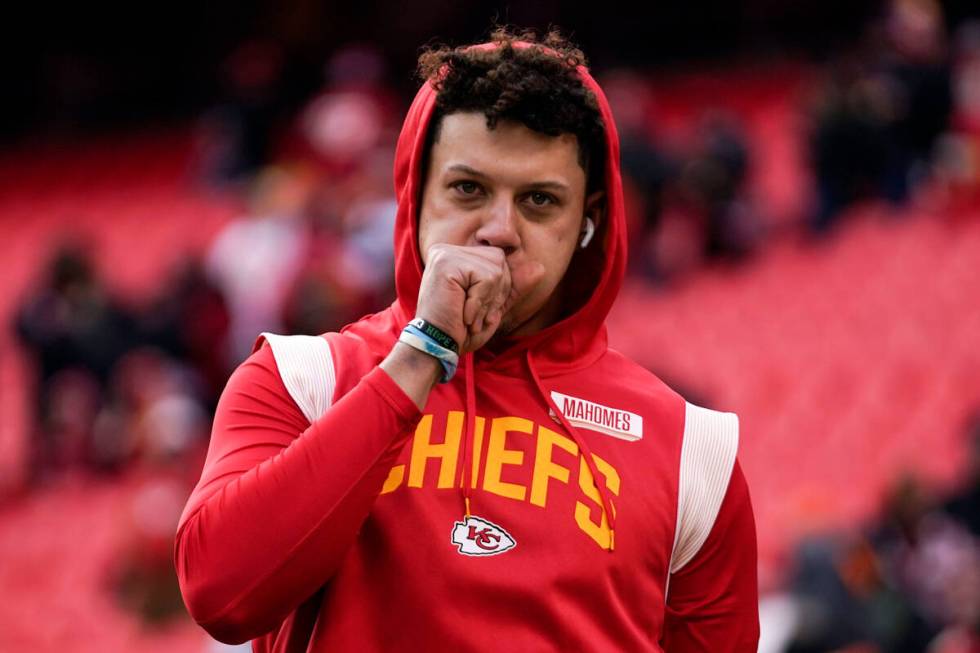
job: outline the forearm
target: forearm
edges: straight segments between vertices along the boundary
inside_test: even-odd
[[[193,617],[220,640],[241,642],[266,632],[332,576],[370,510],[387,473],[407,439],[419,411],[383,370],[375,370],[290,443],[265,459],[261,458],[277,448],[271,441],[281,438],[280,425],[270,423],[266,432],[243,438],[232,416],[250,412],[246,407],[219,407],[213,437],[237,440],[224,448],[224,454],[209,462],[176,537],[175,560],[183,594]]]

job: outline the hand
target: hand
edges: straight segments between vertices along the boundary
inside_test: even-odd
[[[474,351],[486,344],[494,334],[516,298],[511,282],[510,270],[503,249],[489,246],[460,246],[437,243],[428,249],[426,265],[421,282],[416,315],[434,324],[456,340],[461,346],[461,354]]]

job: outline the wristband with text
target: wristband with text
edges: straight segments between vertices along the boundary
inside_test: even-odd
[[[408,323],[413,326],[432,339],[442,347],[449,350],[459,355],[459,345],[454,339],[436,326],[429,322],[421,318],[415,318]]]

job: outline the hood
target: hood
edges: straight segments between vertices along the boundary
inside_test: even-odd
[[[605,155],[604,189],[606,193],[606,214],[597,229],[593,243],[603,246],[577,250],[566,276],[566,297],[589,297],[575,312],[553,325],[533,335],[515,339],[500,354],[492,355],[482,350],[476,353],[477,360],[491,368],[523,367],[522,358],[531,350],[541,375],[550,376],[565,370],[587,366],[604,353],[607,343],[604,321],[619,292],[625,271],[627,246],[618,136],[608,102],[602,90],[584,66],[578,66],[578,72],[585,85],[595,95],[605,127],[606,150]],[[423,153],[427,132],[436,104],[436,91],[428,80],[418,91],[402,126],[395,155],[394,182],[398,206],[394,234],[397,299],[393,305],[398,330],[414,316],[423,269],[419,251],[417,230],[422,177]],[[497,46],[492,42],[471,47],[490,49]],[[529,47],[527,42],[516,42],[515,47]]]

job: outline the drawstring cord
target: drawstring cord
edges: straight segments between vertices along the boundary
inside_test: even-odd
[[[475,400],[475,367],[472,352],[465,354],[465,414],[466,424],[463,444],[462,477],[462,490],[464,505],[464,521],[468,519],[471,515],[470,487],[472,483],[471,476],[471,466],[472,444],[475,436],[475,421],[476,417]]]
[[[541,396],[578,446],[592,475],[593,481],[599,493],[610,531],[609,549],[611,553],[615,548],[615,517],[612,507],[612,503],[604,483],[600,484],[598,472],[591,450],[588,445],[576,429],[571,425],[552,399],[550,393],[546,392],[538,374],[533,364],[531,349],[527,350],[526,359],[531,376]]]

